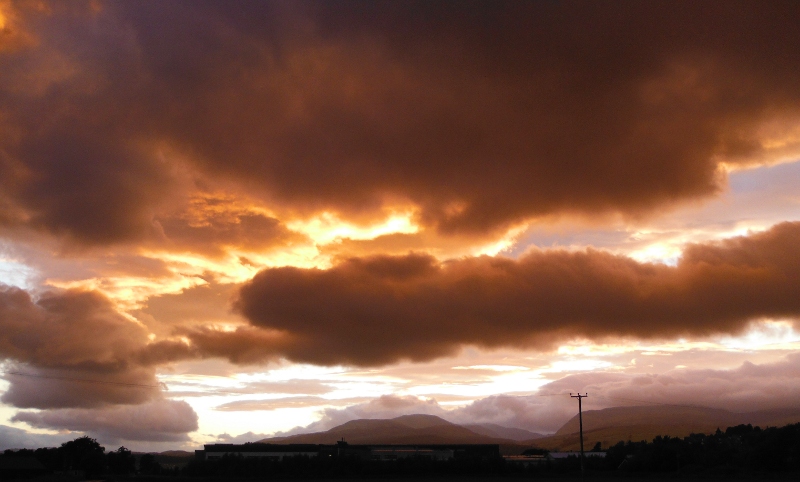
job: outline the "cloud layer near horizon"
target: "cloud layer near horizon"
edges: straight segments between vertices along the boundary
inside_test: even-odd
[[[519,259],[476,257],[441,262],[424,255],[351,258],[327,270],[288,268],[266,269],[242,287],[236,305],[252,324],[224,331],[202,323],[187,327],[176,324],[175,338],[150,339],[144,327],[120,314],[107,299],[93,292],[71,291],[46,293],[35,298],[21,289],[6,287],[0,293],[0,354],[36,377],[6,375],[11,384],[2,401],[23,408],[82,408],[144,403],[161,397],[155,378],[155,368],[174,361],[203,358],[224,358],[243,365],[280,359],[321,364],[383,365],[403,359],[428,360],[453,354],[467,346],[549,349],[550,344],[578,336],[601,340],[614,336],[640,339],[739,333],[752,321],[764,318],[796,319],[800,313],[800,223],[783,223],[763,232],[712,243],[688,245],[677,266],[643,263],[601,251],[534,250]]]
[[[453,409],[440,405],[435,398],[422,399],[412,396],[387,395],[344,408],[327,408],[323,410],[321,418],[305,427],[299,427],[275,436],[324,431],[351,420],[391,418],[412,414],[432,414],[458,424],[491,423],[543,433],[553,433],[576,415],[576,403],[569,396],[571,392],[589,392],[590,396],[583,401],[585,410],[594,410],[617,406],[638,406],[683,405],[708,407],[738,412],[753,412],[761,410],[786,410],[796,406],[795,399],[800,393],[800,355],[792,354],[777,362],[757,365],[747,362],[732,370],[681,369],[659,374],[644,374],[634,375],[617,372],[595,372],[568,376],[542,386],[534,395],[515,395],[499,394],[479,399],[465,406]]]
[[[198,416],[189,404],[183,401],[161,399],[138,405],[118,406],[101,410],[75,409],[62,409],[39,412],[31,412],[23,411],[16,414],[11,420],[26,423],[37,428],[89,433],[112,442],[123,440],[163,442],[177,442],[190,440],[186,434],[198,429]]]
[[[245,212],[235,224],[199,224],[183,216],[191,195],[221,189],[250,195],[286,214],[337,212],[351,219],[382,218],[387,207],[413,207],[421,224],[444,233],[492,233],[529,218],[562,213],[622,213],[636,216],[716,193],[725,185],[719,164],[766,163],[799,152],[793,129],[800,115],[796,76],[800,63],[796,42],[797,2],[695,4],[658,2],[636,5],[560,2],[441,2],[399,6],[392,2],[256,2],[229,8],[228,2],[57,2],[40,7],[4,3],[5,26],[0,41],[0,207],[0,223],[10,229],[29,227],[90,245],[166,237],[181,244],[246,242],[250,231],[285,241],[288,235],[278,220]]]
[[[548,347],[551,343],[578,336],[600,340],[607,337],[660,338],[739,333],[752,321],[762,318],[797,318],[800,314],[800,223],[782,223],[765,232],[714,243],[688,245],[676,267],[646,263],[600,251],[534,250],[516,260],[498,257],[465,258],[441,263],[428,255],[353,257],[327,270],[284,267],[264,270],[241,288],[237,307],[253,324],[273,331],[275,348],[292,360],[324,364],[382,365],[404,359],[420,361],[453,354],[466,344],[482,347]],[[255,346],[245,329],[235,334],[216,334],[244,348]]]

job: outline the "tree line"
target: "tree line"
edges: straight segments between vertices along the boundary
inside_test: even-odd
[[[713,435],[695,434],[683,438],[657,437],[651,442],[621,442],[609,448],[605,460],[606,468],[618,468],[626,472],[641,473],[715,474],[720,476],[740,474],[775,473],[800,473],[800,423],[777,428],[773,427],[762,429],[748,424],[727,428],[724,432],[718,429]]]
[[[85,436],[66,442],[55,448],[47,448],[8,450],[3,451],[5,456],[26,456],[35,457],[48,471],[64,473],[75,471],[80,471],[88,478],[104,475],[127,475],[136,473],[151,475],[157,475],[171,472],[163,469],[152,454],[143,454],[137,458],[131,451],[124,446],[120,446],[117,450],[106,453],[105,448],[92,438]]]

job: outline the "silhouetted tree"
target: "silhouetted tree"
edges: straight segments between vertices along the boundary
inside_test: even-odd
[[[63,468],[68,469],[77,469],[85,471],[87,477],[99,475],[103,473],[105,469],[105,448],[94,439],[85,436],[62,444],[58,449],[63,461]]]
[[[141,474],[152,475],[156,475],[160,474],[162,470],[161,466],[153,454],[148,453],[141,456],[139,460],[139,471]]]
[[[106,457],[108,468],[111,473],[117,475],[125,475],[135,472],[136,460],[131,451],[121,445],[116,451],[107,453]]]

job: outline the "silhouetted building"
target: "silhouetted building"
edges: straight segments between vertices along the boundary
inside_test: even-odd
[[[317,456],[320,450],[319,445],[309,444],[287,444],[283,445],[275,444],[249,443],[247,444],[214,444],[204,445],[204,450],[196,450],[195,454],[197,458],[208,460],[221,457],[224,455],[236,455],[244,457],[264,457],[278,459],[300,455],[311,456]]]
[[[546,463],[550,459],[548,459],[547,455],[503,455],[504,460],[508,462],[519,463],[526,466],[529,465],[537,465]]]
[[[550,452],[546,455],[550,460],[554,460],[565,459],[571,457],[575,457],[579,458],[581,456],[580,452]],[[603,458],[606,456],[606,452],[599,452],[585,452],[584,454],[587,459],[591,457],[596,458]]]
[[[205,445],[203,450],[196,450],[196,457],[200,459],[209,460],[221,457],[227,454],[245,457],[265,457],[277,459],[294,456],[306,456],[339,457],[344,456],[361,458],[367,460],[395,460],[405,458],[423,458],[433,460],[445,460],[465,458],[492,459],[500,457],[499,444],[425,444],[393,445],[389,444],[381,445],[353,445],[341,441],[336,444],[288,444],[284,445],[278,444],[255,443],[241,444],[215,444]]]

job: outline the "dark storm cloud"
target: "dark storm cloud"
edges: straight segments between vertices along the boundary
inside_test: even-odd
[[[11,365],[9,372],[2,377],[11,383],[8,389],[0,398],[1,402],[22,408],[31,408],[46,409],[64,407],[100,407],[110,404],[144,403],[158,394],[161,388],[156,380],[154,368],[133,367],[111,370],[83,369],[66,366],[62,368],[43,369],[26,365]]]
[[[175,352],[177,357],[197,356],[207,358],[212,357],[226,358],[233,363],[240,364],[261,364],[272,361],[277,361],[285,350],[286,346],[292,344],[292,337],[275,330],[267,330],[246,326],[241,326],[232,331],[227,331],[204,327],[186,330],[181,333],[191,341],[191,346],[177,344]],[[162,348],[154,345],[154,353],[163,352]]]
[[[7,373],[3,377],[10,382],[10,387],[0,398],[4,403],[27,408],[94,407],[110,404],[144,403],[160,393],[154,368],[137,362],[138,354],[148,342],[146,330],[118,313],[107,299],[96,293],[75,291],[59,293],[46,293],[34,300],[29,293],[17,288],[0,286],[0,359],[10,360],[5,370],[22,374]]]
[[[462,346],[499,347],[543,347],[568,337],[582,336],[600,340],[610,336],[653,338],[740,332],[752,321],[763,317],[800,317],[800,223],[782,223],[765,232],[714,243],[688,245],[676,267],[658,264],[640,263],[629,258],[590,249],[583,251],[533,251],[517,260],[487,257],[467,258],[442,263],[427,255],[383,256],[349,259],[328,270],[285,268],[266,269],[242,287],[237,307],[252,324],[271,331],[241,330],[234,335],[220,331],[203,339],[221,355],[227,350],[229,358],[240,356],[239,345],[249,358],[277,351],[296,361],[330,364],[380,365],[406,359],[422,361],[456,353]]]
[[[575,2],[135,2],[102,3],[54,2],[36,10],[15,3],[0,42],[0,190],[1,222],[10,226],[27,225],[86,243],[105,243],[151,236],[183,175],[174,166],[189,165],[189,177],[222,180],[231,190],[245,190],[293,214],[332,209],[348,216],[377,216],[386,202],[419,206],[420,221],[442,233],[487,233],[524,219],[549,214],[618,212],[637,215],[717,192],[722,185],[717,162],[757,162],[797,152],[797,144],[766,153],[764,140],[778,140],[800,116],[797,2],[657,2],[635,3]],[[277,229],[270,219],[253,219],[257,231]]]

